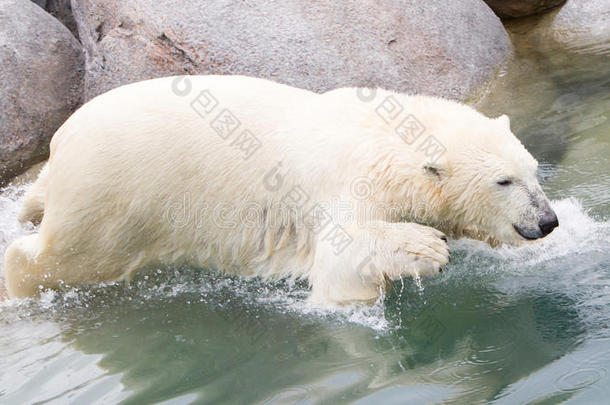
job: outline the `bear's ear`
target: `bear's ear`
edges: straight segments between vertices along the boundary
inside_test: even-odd
[[[504,114],[500,116],[495,119],[510,130],[510,120],[508,116]]]
[[[423,165],[423,170],[426,175],[433,177],[440,180],[444,178],[446,174],[446,170],[442,167],[442,165],[437,162],[428,162]]]

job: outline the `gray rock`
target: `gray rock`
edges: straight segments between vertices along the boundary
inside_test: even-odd
[[[265,78],[319,92],[343,86],[378,86],[405,92],[415,92],[464,99],[486,83],[509,54],[511,49],[508,37],[498,17],[480,0],[390,0],[383,2],[371,0],[326,1],[318,0],[220,0],[203,2],[198,0],[73,0],[73,11],[86,52],[86,99],[123,84],[140,80],[173,74],[241,74]]]
[[[529,48],[539,53],[550,54],[558,51],[567,57],[572,58],[574,54],[589,54],[602,56],[610,54],[610,0],[568,0],[564,5],[544,14],[525,19],[514,19],[505,21],[506,25],[513,34],[523,36],[523,40],[527,42]],[[568,61],[563,61],[558,64],[564,66]]]
[[[511,18],[527,16],[543,12],[555,7],[565,2],[567,0],[484,0],[500,18]]]
[[[35,3],[44,9],[57,19],[63,24],[78,38],[78,32],[75,20],[72,13],[71,4],[70,0],[31,0]]]
[[[55,131],[78,106],[82,98],[83,57],[80,45],[67,28],[54,18],[29,0],[2,0],[0,11],[0,79],[2,85],[0,89],[0,185],[4,184],[12,177],[23,172],[32,165],[46,158],[50,139]]]
[[[606,0],[569,0],[557,13],[547,18],[544,24],[548,24],[546,30],[548,35],[552,35],[554,40],[558,42],[567,48],[575,51],[589,53],[603,53],[608,54],[610,49],[610,1]]]

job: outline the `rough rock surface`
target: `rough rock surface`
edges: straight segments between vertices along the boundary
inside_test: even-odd
[[[371,0],[353,0],[344,2],[281,0],[222,0],[202,2],[198,0],[73,0],[73,11],[87,55],[85,95],[87,99],[120,85],[144,79],[175,74],[241,74],[265,78],[319,92],[343,86],[379,86],[395,90],[439,95],[462,100],[488,81],[510,52],[510,41],[498,17],[483,3],[477,0],[393,0],[382,2]]]
[[[48,12],[57,19],[63,24],[78,38],[78,32],[75,20],[72,13],[71,4],[71,0],[31,0],[37,4]]]
[[[29,0],[3,0],[0,10],[0,73],[0,164],[0,185],[4,184],[13,176],[23,172],[32,165],[46,158],[50,139],[55,131],[78,106],[82,98],[83,56],[80,45],[67,28],[54,18]]]
[[[567,0],[484,0],[500,18],[510,18],[521,17],[539,13],[548,10],[565,2]]]
[[[549,22],[546,30],[548,35],[552,35],[553,39],[569,49],[582,52],[603,53],[607,54],[610,53],[610,1],[606,0],[569,0],[557,13],[548,17]]]

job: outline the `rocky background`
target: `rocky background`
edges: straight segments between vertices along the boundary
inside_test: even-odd
[[[265,78],[318,92],[346,86],[377,86],[404,92],[430,94],[468,102],[478,99],[511,56],[511,42],[500,18],[519,18],[542,13],[534,35],[540,41],[557,41],[575,49],[606,41],[610,36],[610,3],[606,0],[507,0],[385,0],[348,0],[340,2],[316,0],[70,0],[0,0],[0,186],[47,157],[49,141],[56,129],[84,102],[115,87],[135,81],[176,74],[241,74]]]

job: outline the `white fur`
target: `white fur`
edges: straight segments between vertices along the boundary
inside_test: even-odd
[[[499,187],[495,181],[504,175],[519,179],[528,190],[540,191],[535,177],[536,163],[510,131],[507,118],[489,119],[467,106],[438,98],[401,95],[378,89],[373,101],[363,101],[360,89],[342,88],[321,95],[260,79],[237,76],[192,76],[185,78],[163,78],[128,85],[99,96],[82,107],[54,134],[49,162],[26,200],[21,218],[34,220],[44,214],[38,233],[16,240],[5,255],[7,288],[11,297],[34,295],[39,288],[109,281],[128,277],[133,271],[150,264],[184,264],[215,269],[246,276],[279,277],[307,277],[312,285],[312,301],[325,305],[377,298],[386,281],[408,275],[437,273],[448,261],[449,251],[440,231],[425,225],[433,226],[453,236],[467,234],[492,241],[514,242],[521,239],[511,225],[535,220],[530,200],[524,191]],[[434,162],[414,143],[409,145],[394,132],[396,122],[385,123],[378,107],[388,97],[393,97],[426,128],[422,140],[432,134],[447,150]],[[353,240],[340,254],[328,238],[329,227],[316,234],[303,219],[315,202],[325,205],[332,218],[331,227],[337,226]],[[223,140],[209,124],[226,107],[242,122],[236,132]],[[246,128],[262,145],[247,160],[234,142]],[[209,114],[199,115],[190,105],[206,89],[220,104]],[[287,210],[284,197],[295,190],[305,191],[310,198],[302,208]],[[332,205],[347,204],[356,220],[338,215]],[[255,223],[238,215],[249,211]]]

